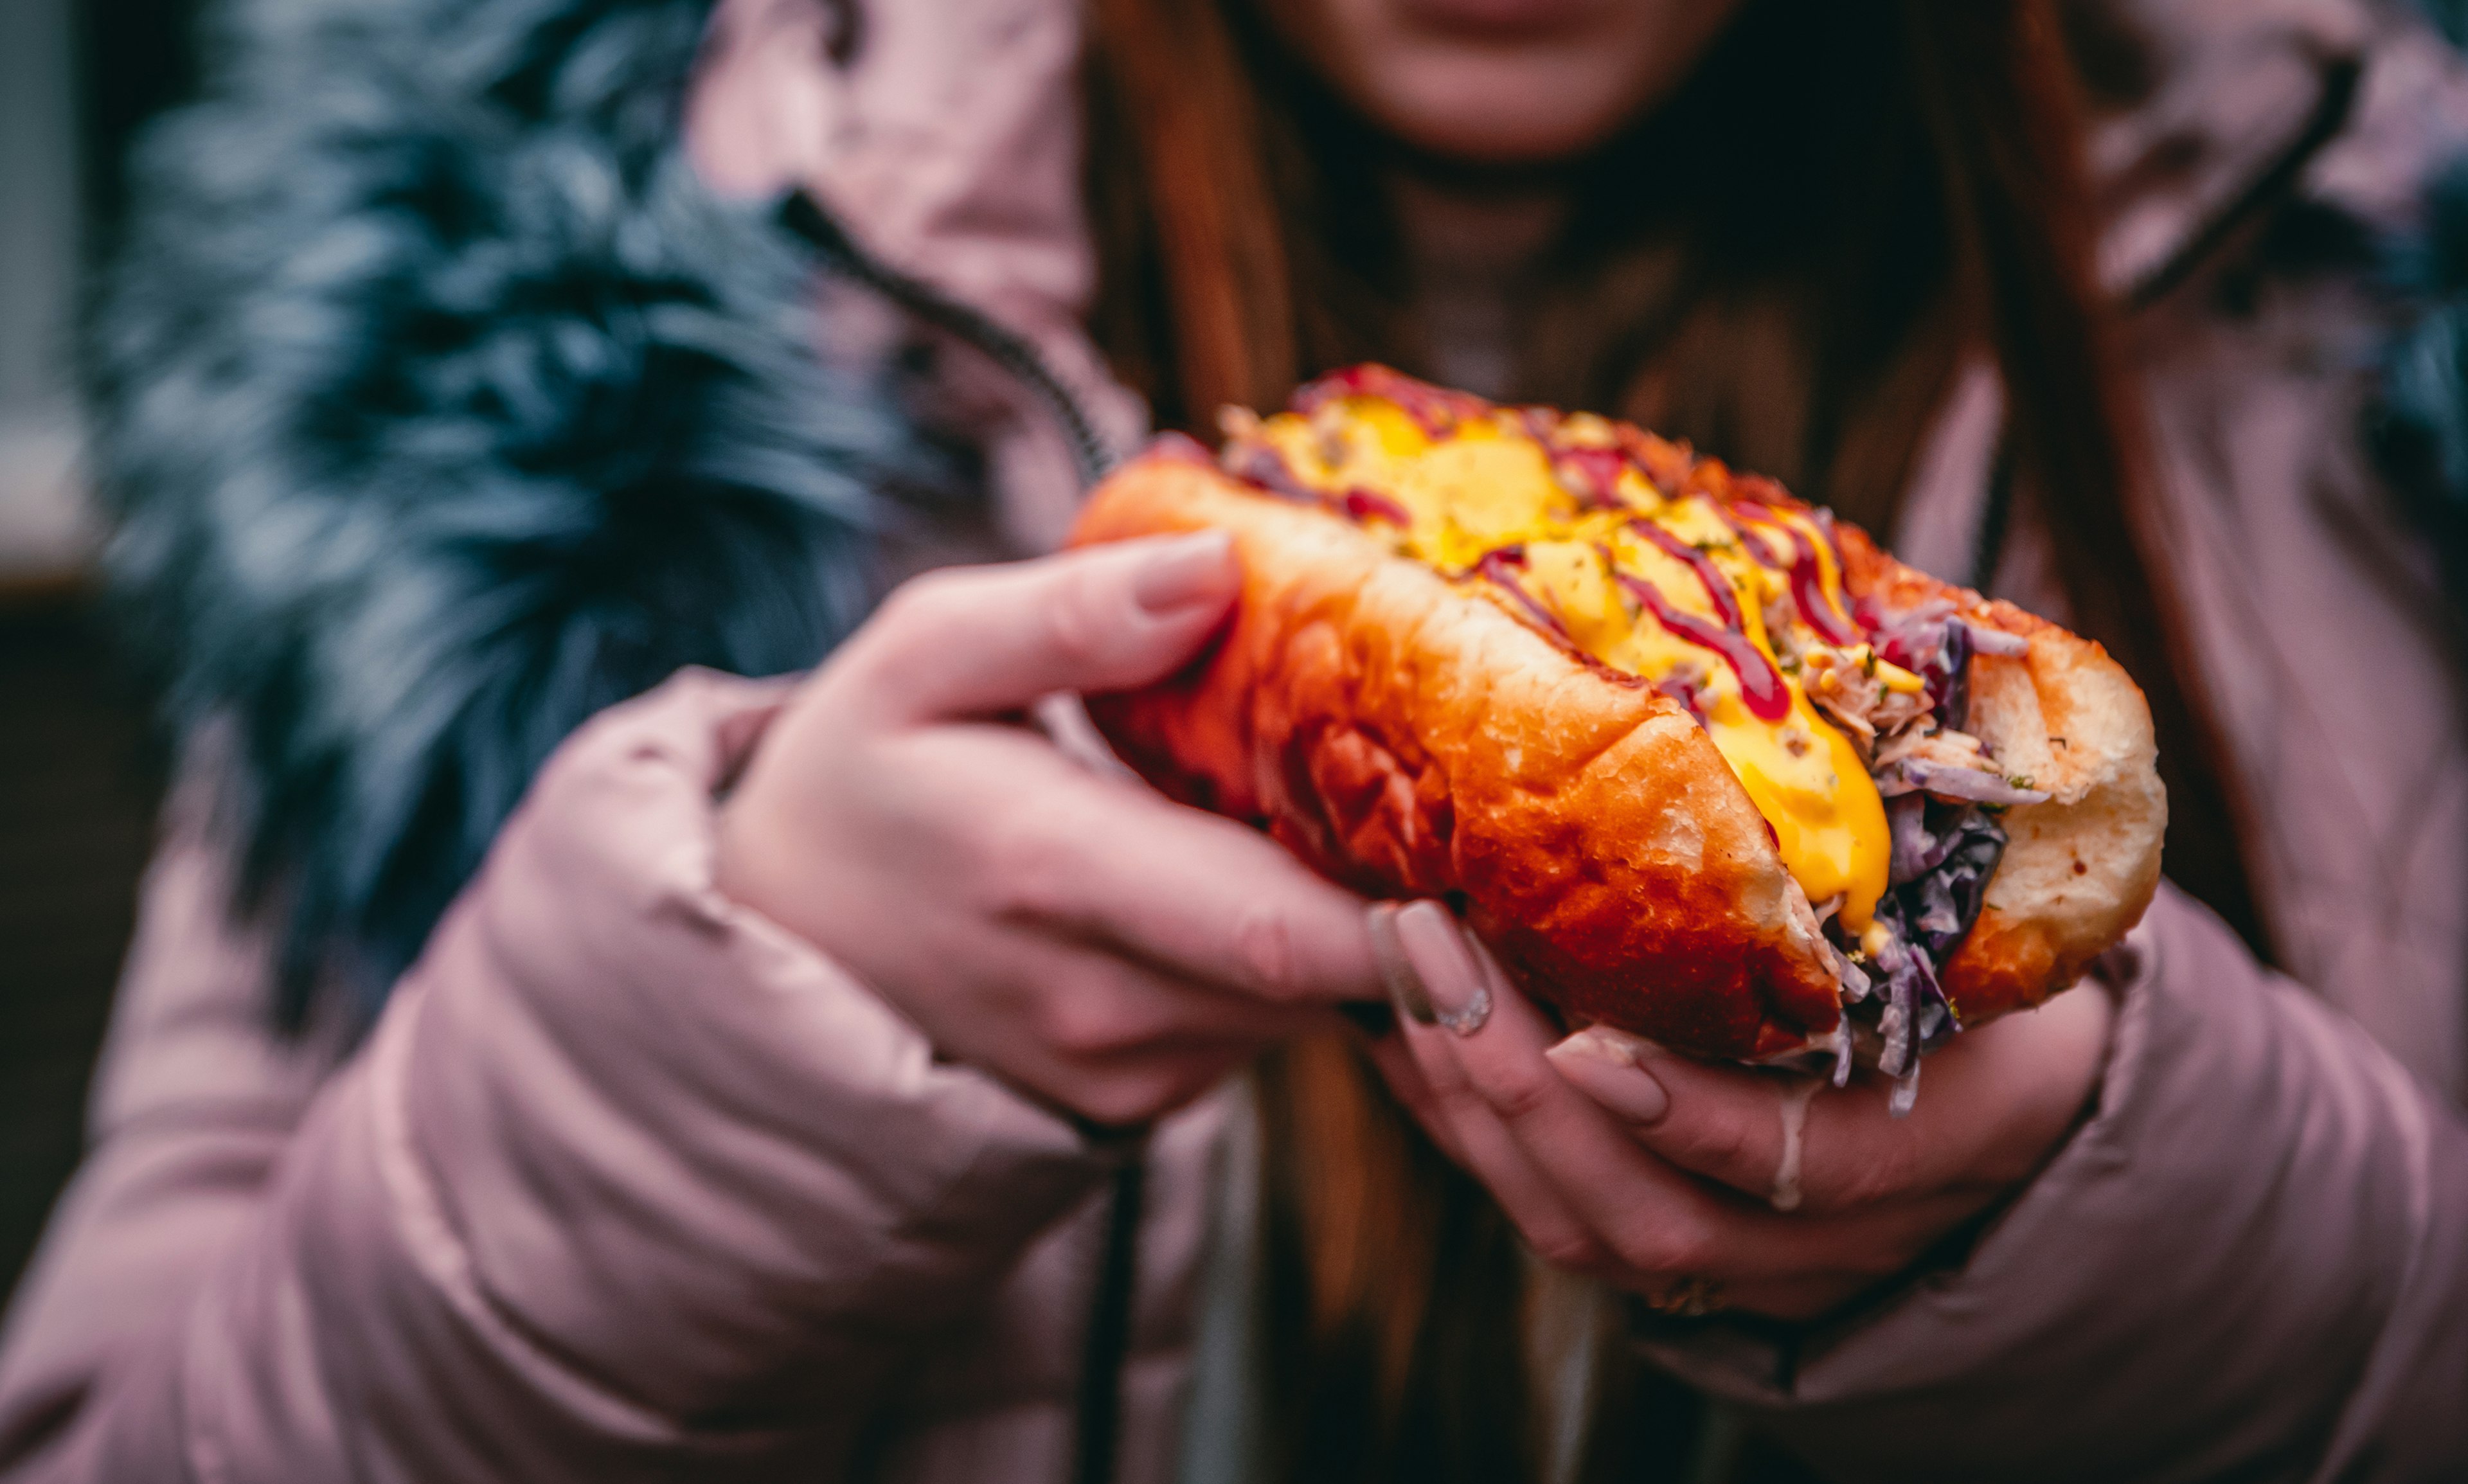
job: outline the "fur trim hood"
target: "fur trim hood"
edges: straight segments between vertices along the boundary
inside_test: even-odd
[[[583,719],[693,663],[757,675],[811,665],[865,609],[876,495],[923,470],[919,447],[881,392],[816,359],[813,256],[760,211],[720,203],[699,185],[678,150],[677,109],[707,19],[708,0],[250,0],[223,16],[209,97],[154,130],[134,168],[146,210],[96,324],[101,485],[117,524],[106,567],[185,740],[211,724],[232,755],[221,794],[247,906],[281,914],[284,1016],[296,1023],[314,983],[340,985],[366,1015],[410,960],[552,748]]]

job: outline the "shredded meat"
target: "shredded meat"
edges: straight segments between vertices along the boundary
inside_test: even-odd
[[[1994,772],[1993,761],[1977,738],[1966,732],[1944,729],[1926,731],[1913,726],[1894,736],[1879,747],[1875,765],[1880,767],[1908,759],[1939,765]]]
[[[1881,731],[1874,719],[1887,694],[1874,675],[1837,650],[1812,646],[1801,656],[1800,681],[1809,700],[1846,733],[1864,754],[1872,746]]]
[[[1879,735],[1891,736],[1912,726],[1932,715],[1932,706],[1925,694],[1885,690],[1867,718]]]

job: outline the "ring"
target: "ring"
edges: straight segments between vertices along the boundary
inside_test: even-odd
[[[1724,1307],[1723,1286],[1719,1280],[1702,1276],[1688,1276],[1678,1280],[1657,1295],[1646,1295],[1643,1300],[1649,1309],[1659,1314],[1681,1318],[1697,1318],[1715,1313]]]

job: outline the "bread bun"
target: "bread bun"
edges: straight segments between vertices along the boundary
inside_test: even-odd
[[[1437,898],[1452,902],[1523,989],[1579,1019],[1607,1022],[1702,1057],[1762,1061],[1843,1041],[1844,950],[1829,939],[1770,821],[1688,703],[1540,628],[1528,600],[1398,552],[1395,537],[1337,504],[1280,497],[1222,470],[1189,441],[1170,441],[1132,462],[1099,488],[1078,518],[1074,545],[1217,528],[1232,534],[1245,572],[1242,595],[1223,638],[1184,673],[1139,692],[1088,698],[1099,726],[1129,764],[1174,798],[1259,825],[1324,875],[1375,899]],[[2066,985],[2135,922],[2154,892],[2163,808],[2147,712],[2137,690],[2094,643],[1902,566],[1847,527],[1839,533],[1841,589],[1898,610],[1944,598],[1971,624],[2026,641],[2027,651],[1972,661],[1973,732],[2048,798],[2003,811],[2009,841],[1975,926],[1941,970],[1944,989],[1963,1024],[2034,1003]],[[1760,484],[1767,507],[1789,498]]]

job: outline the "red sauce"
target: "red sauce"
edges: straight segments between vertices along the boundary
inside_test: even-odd
[[[1654,685],[1655,690],[1681,705],[1703,726],[1707,719],[1702,703],[1702,696],[1700,688],[1677,677],[1667,677]]]
[[[1744,617],[1731,585],[1706,555],[1657,523],[1642,518],[1629,523],[1631,529],[1645,537],[1667,555],[1689,565],[1697,574],[1723,623],[1730,628],[1745,630]]]
[[[1412,514],[1399,502],[1368,489],[1354,487],[1335,498],[1302,482],[1275,447],[1265,444],[1246,442],[1228,445],[1227,472],[1251,486],[1293,502],[1325,505],[1333,499],[1345,515],[1359,523],[1373,518],[1389,521],[1402,528],[1411,528]],[[1180,457],[1179,449],[1160,448],[1168,456]]]
[[[1733,533],[1749,558],[1761,565],[1781,571],[1786,564],[1757,532],[1748,526],[1720,495],[1708,495],[1708,502]]]
[[[1549,634],[1573,648],[1573,642],[1557,615],[1524,587],[1515,575],[1528,567],[1527,559],[1522,544],[1517,544],[1495,549],[1484,554],[1476,562],[1473,571],[1502,588],[1518,602],[1528,615]]]
[[[1743,501],[1735,506],[1741,514],[1781,525],[1792,538],[1794,553],[1787,566],[1750,548],[1750,555],[1769,566],[1788,571],[1793,597],[1804,621],[1831,645],[1845,647],[1863,642],[1864,637],[1848,617],[1837,607],[1825,590],[1816,549],[1806,533],[1797,526],[1781,522],[1767,507]],[[1748,538],[1745,527],[1734,520],[1735,529],[1743,530],[1744,544]]]
[[[1341,499],[1342,509],[1347,515],[1359,523],[1371,518],[1385,520],[1405,529],[1411,529],[1412,514],[1398,501],[1364,488],[1357,487],[1347,490]]]
[[[1620,472],[1630,466],[1627,456],[1617,448],[1597,447],[1549,448],[1551,469],[1559,485],[1586,506],[1594,509],[1616,510],[1624,507],[1616,492]]]
[[[1744,633],[1674,606],[1652,582],[1612,569],[1622,588],[1646,607],[1668,631],[1721,655],[1739,677],[1743,699],[1753,716],[1770,722],[1782,720],[1792,712],[1791,695],[1771,661]]]
[[[1283,457],[1273,447],[1262,443],[1245,442],[1228,445],[1225,471],[1238,479],[1283,498],[1300,503],[1319,504],[1324,499],[1320,492],[1305,485],[1295,476]]]
[[[1451,435],[1459,422],[1479,419],[1491,413],[1492,403],[1471,394],[1442,389],[1382,365],[1365,363],[1330,374],[1300,388],[1290,401],[1291,410],[1307,417],[1325,405],[1347,397],[1369,397],[1389,400],[1421,427],[1426,436],[1436,442]]]

